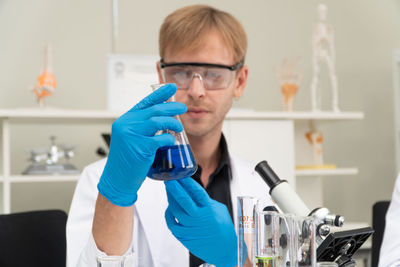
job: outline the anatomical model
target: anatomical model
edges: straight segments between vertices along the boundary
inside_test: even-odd
[[[317,130],[314,129],[306,133],[306,137],[309,142],[312,146],[313,153],[314,165],[323,165],[323,158],[322,149],[323,137],[321,132]]]
[[[44,98],[50,96],[54,91],[56,87],[57,83],[52,71],[51,49],[50,45],[46,45],[44,48],[43,57],[43,66],[41,74],[39,75],[37,79],[37,83],[33,86],[32,90],[36,96],[40,107],[44,107]]]
[[[281,87],[282,95],[283,93],[282,104],[282,111],[293,111],[294,99],[298,90],[302,77],[302,73],[300,70],[296,70],[296,61],[293,59],[284,59],[280,69],[276,71],[276,75]]]
[[[312,107],[313,112],[321,110],[321,89],[319,86],[319,80],[320,68],[323,62],[327,65],[332,88],[332,110],[339,113],[338,100],[338,84],[335,72],[335,60],[334,37],[334,33],[332,27],[326,24],[327,8],[324,4],[320,4],[318,7],[319,22],[315,26],[313,30],[312,41],[313,57],[312,61],[313,65],[313,75],[311,85]]]

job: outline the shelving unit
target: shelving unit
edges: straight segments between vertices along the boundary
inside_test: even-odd
[[[119,117],[123,113],[118,111],[98,110],[74,110],[51,108],[45,108],[41,109],[37,108],[33,109],[23,108],[17,109],[0,109],[0,118],[3,119],[7,118],[15,120],[16,119],[49,119],[53,118],[60,119],[68,119],[113,120]],[[233,110],[227,114],[227,118],[234,119],[252,119],[289,120],[346,120],[363,119],[365,115],[361,112],[332,112],[328,111],[314,112],[265,112],[241,110]]]
[[[15,175],[11,173],[11,158],[10,129],[15,122],[22,123],[35,122],[40,123],[57,121],[55,122],[65,121],[73,123],[78,121],[91,122],[98,122],[111,124],[120,114],[119,112],[106,111],[100,110],[70,110],[50,108],[34,108],[32,109],[23,108],[19,109],[0,109],[0,122],[2,137],[2,166],[3,172],[0,181],[3,185],[2,195],[3,205],[3,213],[11,213],[11,184],[16,183],[59,182],[75,182],[79,179],[79,175],[52,175],[48,176],[30,175]]]
[[[314,112],[265,112],[243,111],[236,111],[234,110],[228,113],[228,118],[242,119],[255,119],[288,120],[346,120],[363,119],[365,115],[361,112],[332,112],[328,111]]]
[[[79,175],[58,175],[44,176],[24,175],[17,175],[13,176],[9,176],[9,182],[12,183],[17,183],[36,182],[73,182],[78,181],[79,177]]]
[[[310,113],[307,118],[307,114],[303,114],[297,113],[294,117],[303,119],[295,119],[295,135],[296,165],[308,165],[313,164],[313,156],[310,145],[305,137],[305,133],[310,130],[310,126],[318,130],[322,125],[334,122],[360,120],[364,118],[364,114],[361,112],[341,112],[337,113],[333,112],[319,112],[317,113]],[[324,206],[323,199],[323,179],[327,177],[332,178],[340,176],[352,176],[357,175],[359,171],[357,166],[339,166],[334,169],[296,169],[295,173],[298,180],[299,181],[296,187],[297,192],[303,199],[308,206],[313,207]],[[332,162],[328,163],[335,163],[335,158]],[[326,150],[322,153],[326,155]],[[340,125],[338,125],[338,129],[340,129]]]
[[[14,122],[23,123],[39,123],[56,121],[76,122],[92,122],[110,124],[123,113],[103,110],[71,110],[48,108],[41,109],[37,108],[33,109],[25,109],[0,109],[0,123],[2,136],[1,140],[2,154],[2,168],[3,172],[0,181],[3,185],[2,200],[3,198],[3,213],[11,213],[11,184],[16,183],[60,182],[75,182],[79,179],[79,175],[39,176],[17,175],[11,174],[11,159],[10,128]],[[226,117],[226,121],[247,121],[259,124],[258,120],[267,121],[286,121],[293,126],[287,128],[297,132],[295,122],[317,121],[359,120],[365,116],[362,112],[342,112],[338,113],[332,112],[266,112],[244,111],[232,110]],[[310,179],[318,179],[323,176],[352,175],[356,175],[358,171],[357,167],[345,168],[339,168],[332,170],[295,170],[293,165],[291,173],[300,179],[302,177],[313,177]],[[294,140],[290,143],[293,144],[292,151],[294,156],[295,143],[298,141]],[[314,190],[321,185],[313,183]],[[292,138],[296,140],[295,133],[291,133]]]
[[[297,170],[295,171],[296,177],[305,176],[329,176],[348,175],[357,175],[358,173],[358,169],[356,168],[337,168],[335,169],[317,169],[315,170],[311,169],[301,170]]]

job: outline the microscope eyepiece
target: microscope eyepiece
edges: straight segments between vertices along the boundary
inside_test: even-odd
[[[278,185],[283,182],[286,182],[286,180],[281,180],[277,175],[272,169],[269,165],[267,161],[263,160],[265,161],[262,161],[255,166],[255,170],[262,178],[267,184],[270,188],[270,192],[271,191]]]
[[[256,172],[260,175],[270,188],[269,192],[272,198],[280,209],[285,213],[289,213],[301,216],[307,216],[311,212],[308,208],[295,192],[290,186],[286,180],[281,180],[278,176],[272,169],[265,160],[257,164],[255,168]]]

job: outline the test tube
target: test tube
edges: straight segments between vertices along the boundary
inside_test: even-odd
[[[237,216],[238,216],[236,225],[238,237],[238,267],[241,267],[249,263],[253,266],[255,266],[254,258],[255,242],[255,225],[254,221],[255,215],[258,205],[258,199],[254,197],[242,196],[237,197],[237,210],[238,208]]]

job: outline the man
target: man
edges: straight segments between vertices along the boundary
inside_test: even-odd
[[[392,196],[392,199],[386,215],[385,228],[384,235],[380,251],[379,264],[380,267],[391,267],[400,266],[400,232],[399,228],[400,220],[400,174],[399,174],[396,181]]]
[[[167,17],[160,29],[159,44],[161,61],[156,64],[161,83],[174,83],[163,87],[147,97],[113,123],[111,145],[107,163],[103,160],[86,167],[78,183],[72,203],[67,226],[67,255],[68,266],[93,266],[97,257],[101,255],[130,255],[133,251],[138,266],[197,266],[204,262],[224,267],[231,267],[237,265],[237,253],[236,236],[232,220],[236,218],[236,197],[240,195],[251,195],[261,198],[264,205],[272,205],[267,193],[269,189],[258,176],[252,176],[254,166],[229,155],[226,143],[222,133],[223,121],[232,104],[234,98],[240,98],[247,81],[248,67],[244,65],[247,42],[246,35],[240,23],[229,14],[207,6],[196,5],[178,9]],[[199,168],[192,177],[176,181],[161,182],[145,178],[154,159],[155,153],[159,147],[175,144],[173,137],[168,134],[153,136],[159,129],[169,129],[180,132],[183,124]],[[175,94],[176,102],[163,103]],[[173,117],[180,114],[181,123]]]

